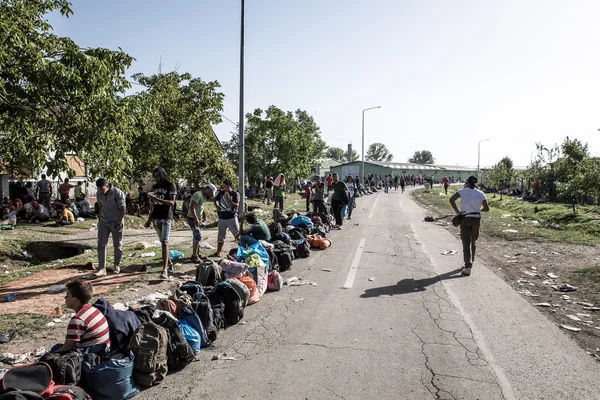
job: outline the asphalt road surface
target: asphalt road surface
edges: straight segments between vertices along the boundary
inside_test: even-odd
[[[485,266],[485,254],[479,254],[470,277],[460,276],[462,256],[443,256],[441,251],[461,248],[456,232],[422,220],[427,213],[412,201],[409,194],[392,191],[388,194],[378,193],[359,199],[352,219],[341,231],[331,233],[332,247],[325,251],[314,251],[310,258],[294,262],[293,269],[283,274],[284,278],[297,276],[317,284],[284,288],[279,292],[266,294],[260,302],[247,308],[244,323],[221,332],[213,348],[203,349],[195,362],[182,371],[168,376],[163,383],[142,393],[141,399],[376,399],[600,399],[599,366],[562,331],[531,306]],[[225,354],[235,359],[211,361],[212,356]]]

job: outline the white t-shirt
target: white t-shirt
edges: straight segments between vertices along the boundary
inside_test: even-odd
[[[353,182],[345,182],[347,187],[349,191],[350,197],[354,197],[355,193],[355,183]]]
[[[487,199],[484,193],[478,189],[464,188],[460,188],[457,193],[460,195],[461,202],[460,207],[461,214],[462,214],[468,217],[480,218],[480,212],[483,201],[486,201]]]

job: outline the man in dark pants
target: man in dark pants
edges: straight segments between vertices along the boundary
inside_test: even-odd
[[[321,182],[321,178],[317,175],[316,180],[313,186],[312,193],[313,191],[313,213],[320,213],[327,214],[328,212],[324,202],[325,188],[325,184]]]
[[[332,203],[331,202],[332,209],[336,222],[335,229],[342,230],[343,219],[341,214],[345,196],[348,189],[345,183],[341,181],[339,181],[338,174],[334,173],[332,176],[332,184],[331,186],[333,190]]]
[[[467,275],[471,275],[472,264],[475,258],[476,244],[479,233],[481,217],[481,212],[488,212],[489,208],[485,194],[476,188],[477,178],[471,175],[467,180],[466,187],[459,189],[450,199],[450,204],[457,214],[462,216],[461,225],[460,225],[464,259],[465,265],[462,274]],[[455,202],[459,197],[461,200],[460,212]]]

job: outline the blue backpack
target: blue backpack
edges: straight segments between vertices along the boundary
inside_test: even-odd
[[[179,327],[183,336],[193,351],[196,356],[199,353],[201,348],[201,337],[198,331],[191,326],[185,319],[179,318],[178,323]]]
[[[290,221],[290,224],[295,227],[303,225],[307,226],[306,227],[309,231],[313,229],[313,223],[311,219],[309,217],[305,216],[297,216]]]

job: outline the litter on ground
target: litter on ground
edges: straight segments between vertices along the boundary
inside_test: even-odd
[[[455,255],[459,254],[459,251],[457,250],[446,250],[440,253],[443,255]]]
[[[582,330],[579,328],[568,325],[561,324],[560,327],[566,330],[574,332],[578,332]]]

